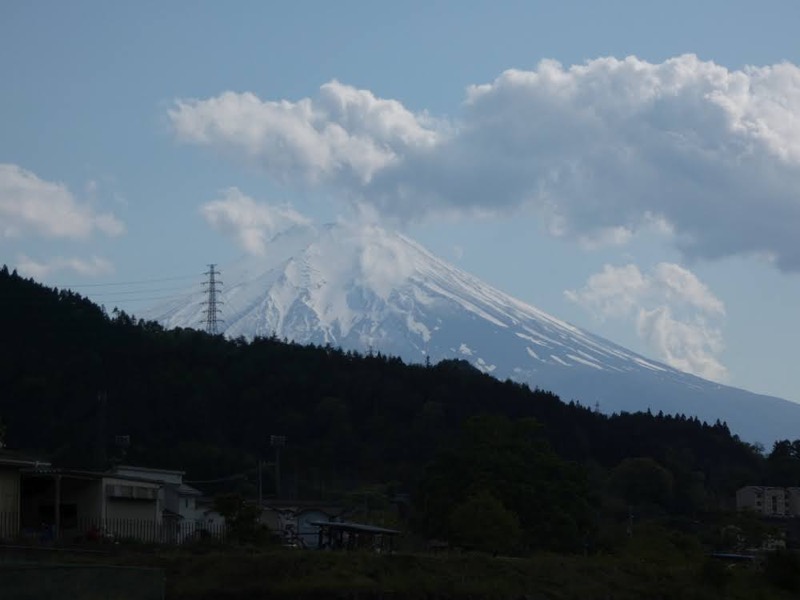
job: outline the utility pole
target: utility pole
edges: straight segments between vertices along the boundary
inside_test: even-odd
[[[276,496],[281,499],[281,483],[280,460],[280,449],[286,445],[286,436],[282,435],[270,435],[270,444],[275,450],[275,469],[276,491]]]
[[[221,292],[219,287],[224,283],[216,277],[221,274],[216,268],[216,264],[208,264],[208,271],[204,274],[209,278],[203,285],[207,294],[207,300],[203,303],[206,307],[203,312],[205,316],[205,328],[207,333],[211,335],[217,335],[219,332],[217,325],[224,321],[218,317],[221,312],[220,306],[223,302],[216,298]]]
[[[107,392],[103,390],[98,392],[97,397],[97,411],[96,424],[97,430],[95,444],[95,457],[94,455],[95,468],[102,470],[108,469],[107,458],[107,422],[108,400]]]
[[[258,462],[257,474],[258,478],[258,496],[259,518],[259,522],[261,518],[261,511],[263,511],[263,498],[262,475],[263,460],[259,457]]]
[[[629,504],[629,515],[628,520],[627,533],[629,538],[633,536],[634,516],[633,510],[633,506]]]

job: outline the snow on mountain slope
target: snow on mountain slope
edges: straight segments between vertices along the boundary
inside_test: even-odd
[[[230,337],[276,336],[303,343],[328,344],[365,352],[373,350],[401,357],[408,362],[424,362],[427,354],[433,363],[445,358],[463,358],[481,370],[502,379],[509,378],[558,393],[565,400],[575,399],[585,405],[599,405],[604,412],[646,410],[693,415],[708,421],[723,420],[745,440],[769,443],[778,438],[796,438],[800,427],[800,404],[715,384],[648,359],[540,311],[497,290],[435,256],[405,236],[373,226],[335,224],[317,228],[298,226],[279,235],[269,243],[265,257],[248,258],[222,268],[224,334]],[[199,286],[178,300],[160,305],[142,315],[172,327],[203,327],[205,294]]]

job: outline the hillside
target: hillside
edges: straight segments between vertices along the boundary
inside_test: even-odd
[[[293,497],[335,498],[368,488],[387,498],[401,491],[411,495],[415,526],[425,534],[445,533],[453,498],[471,498],[487,485],[518,513],[525,531],[560,526],[558,535],[535,537],[568,549],[597,527],[590,504],[626,521],[630,501],[652,515],[688,515],[729,506],[739,485],[767,482],[778,471],[785,480],[800,482],[797,460],[789,456],[774,463],[734,436],[723,422],[707,424],[693,418],[646,413],[604,415],[512,381],[499,382],[463,361],[444,361],[432,366],[402,364],[402,360],[377,354],[364,356],[330,347],[304,346],[269,338],[231,340],[188,329],[172,330],[119,313],[111,315],[73,292],[52,290],[2,269],[0,273],[0,324],[6,334],[0,347],[0,408],[8,446],[46,453],[59,465],[100,467],[123,457],[113,443],[115,434],[131,436],[126,462],[187,470],[187,480],[221,480],[245,495],[253,494],[257,459],[273,459],[268,436],[280,433],[288,438],[282,454],[283,494]],[[574,499],[571,505],[555,502],[536,508],[549,495]],[[557,514],[543,521],[554,505],[570,514]],[[276,484],[267,476],[266,491],[274,494]]]
[[[436,256],[406,236],[375,226],[339,223],[322,227],[297,226],[276,236],[266,246],[264,256],[244,258],[222,268],[225,286],[219,286],[224,335],[233,338],[277,337],[303,344],[330,345],[365,354],[371,351],[399,357],[410,363],[459,359],[467,361],[480,371],[557,393],[560,397],[599,407],[602,413],[648,411],[694,416],[707,421],[724,420],[743,440],[771,445],[776,439],[794,437],[800,417],[800,404],[710,382],[645,357],[570,324],[506,294]],[[144,314],[168,327],[203,327],[206,296],[198,284]]]

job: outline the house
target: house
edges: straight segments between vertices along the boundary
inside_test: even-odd
[[[159,499],[162,512],[161,519],[165,529],[175,536],[175,541],[183,541],[203,532],[217,531],[224,527],[224,518],[200,503],[202,492],[183,482],[184,471],[132,466],[116,466],[110,472],[116,475],[131,477],[154,482],[160,484]]]
[[[5,450],[0,450],[0,539],[14,538],[19,532],[21,525],[21,512],[22,500],[21,496],[22,486],[21,482],[22,478],[21,471],[25,469],[43,467],[49,467],[51,463]]]
[[[141,541],[164,543],[182,542],[199,535],[224,534],[224,519],[198,502],[202,495],[200,491],[183,482],[183,471],[130,466],[118,466],[106,472],[75,469],[53,468],[50,463],[0,451],[0,540],[22,536],[32,540],[70,542],[93,539],[100,540],[134,539]]]
[[[161,507],[159,499],[160,484],[150,480],[121,474],[72,469],[53,468],[39,465],[22,471],[21,520],[22,532],[30,537],[38,537],[42,540],[78,540],[102,535],[150,541],[159,541],[161,537]]]
[[[792,487],[787,488],[766,486],[745,486],[736,491],[736,504],[737,510],[750,510],[764,517],[795,517],[800,516],[800,488]]]

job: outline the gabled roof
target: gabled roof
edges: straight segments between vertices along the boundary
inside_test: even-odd
[[[145,467],[130,465],[116,465],[111,471],[120,471],[124,470],[137,471],[156,474],[177,475],[184,476],[186,471],[159,468]]]
[[[203,494],[201,491],[189,485],[183,483],[178,486],[177,491],[180,496],[202,496]]]
[[[46,466],[42,466],[22,468],[21,472],[29,477],[44,476],[59,476],[76,479],[93,480],[101,480],[105,479],[134,482],[157,488],[161,486],[161,482],[146,478],[95,471],[51,467],[48,462]]]

